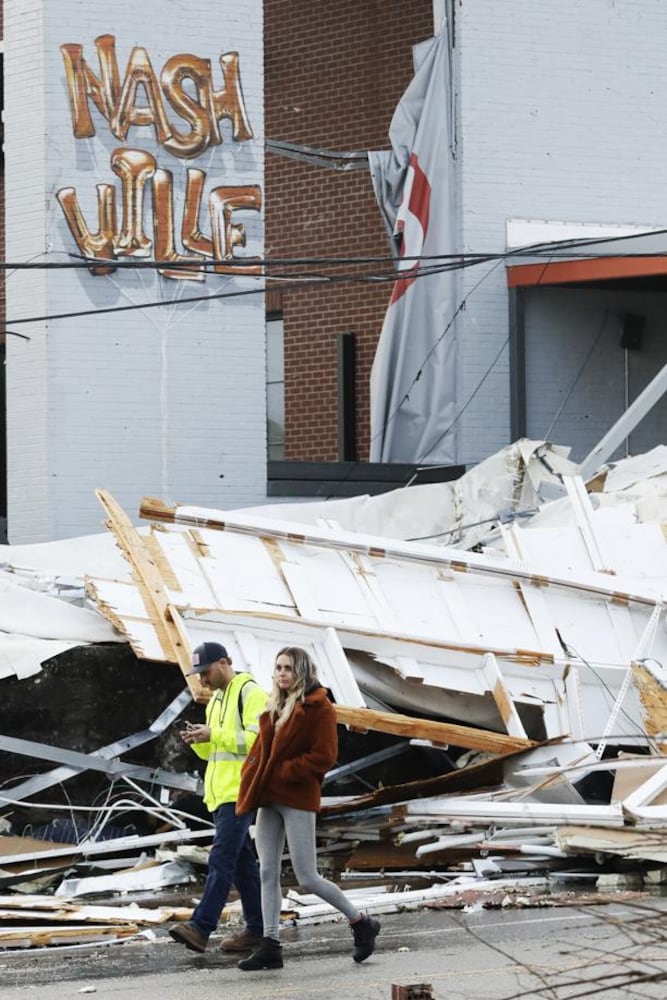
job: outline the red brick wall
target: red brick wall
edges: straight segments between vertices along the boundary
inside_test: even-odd
[[[412,74],[412,44],[433,35],[433,0],[265,0],[265,89],[267,138],[340,151],[388,148],[387,130],[395,107]],[[369,374],[390,291],[390,284],[343,283],[329,288],[288,290],[270,295],[269,304],[274,308],[281,297],[285,334],[286,459],[329,461],[337,459],[336,334],[354,330],[357,336],[357,448],[359,460],[367,460],[369,444]],[[265,188],[267,258],[285,258],[386,256],[390,250],[367,172],[336,172],[267,153]],[[331,269],[313,266],[307,271],[331,274]],[[381,266],[366,267],[366,273],[377,273]],[[363,269],[348,265],[339,272]]]

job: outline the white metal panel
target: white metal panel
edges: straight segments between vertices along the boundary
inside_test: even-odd
[[[459,592],[453,582],[453,574],[435,569],[431,571],[425,567],[406,565],[396,560],[371,559],[378,583],[391,610],[392,631],[396,628],[426,637],[432,637],[434,633],[434,623],[437,622],[438,635],[443,639],[458,639],[461,634],[456,616],[449,605],[448,597],[452,596],[454,603],[460,606],[461,602],[456,600]]]
[[[414,682],[423,682],[424,678],[424,671],[421,665],[415,657],[400,656],[395,659],[396,668],[403,679]]]
[[[590,514],[589,523],[602,550],[606,568],[614,574],[614,582],[619,591],[651,588],[656,596],[662,591],[667,573],[667,542],[658,523],[637,523],[634,504],[606,506],[604,494],[600,501],[604,505]],[[539,517],[536,524],[529,523],[515,530],[527,563],[534,568],[549,566],[549,573],[590,572],[591,564],[578,527],[571,522],[551,527],[539,527]]]
[[[553,620],[545,594],[544,588],[532,583],[520,582],[519,587],[534,629],[538,648],[543,651],[548,653],[557,658],[562,656],[563,650],[554,626]]]
[[[159,661],[167,659],[161,643],[157,632],[153,625],[149,622],[134,621],[130,619],[125,619],[124,623],[129,638],[135,651],[144,658]]]
[[[617,644],[620,662],[629,663],[633,657],[639,637],[635,630],[635,622],[627,605],[607,603],[606,607],[608,618]]]
[[[604,553],[595,526],[591,501],[580,476],[564,476],[563,481],[571,503],[575,520],[581,534],[581,538],[587,554],[591,568],[599,572],[605,572],[610,570],[611,566],[607,557]]]
[[[444,796],[437,799],[429,799],[407,802],[405,808],[408,815],[430,817],[441,815],[450,818],[464,818],[473,820],[526,822],[534,825],[536,821],[572,825],[623,826],[624,821],[621,804],[605,805],[580,805],[569,803],[565,805],[533,802],[504,802],[480,797]]]
[[[389,599],[386,588],[382,586],[376,574],[381,565],[381,561],[374,564],[372,560],[363,555],[342,553],[341,557],[355,577],[361,592],[368,602],[369,608],[373,609],[378,626],[384,631],[391,630],[395,619],[395,611]]]
[[[337,553],[326,550],[318,551],[310,546],[306,551],[301,547],[286,546],[282,544],[281,549],[286,550],[290,560],[283,563],[283,572],[302,615],[327,624],[340,624],[347,622],[360,626],[372,627],[377,626],[376,603],[371,599],[367,589],[362,589],[357,576]]]
[[[533,650],[539,650],[539,644],[531,621],[511,579],[483,578],[475,574],[455,573],[455,581],[467,609],[471,631],[466,634],[465,642],[480,643],[493,647],[510,647]]]
[[[171,601],[177,605],[185,604],[198,608],[209,607],[214,600],[214,594],[203,573],[200,561],[196,554],[188,531],[155,531],[153,535],[168,562],[172,572],[179,582],[180,590],[168,589]]]
[[[105,603],[119,619],[131,618],[148,619],[149,615],[140,592],[135,585],[112,580],[98,579],[94,579],[95,599]]]
[[[617,241],[620,237],[639,236],[649,232],[663,232],[659,228],[635,225],[572,222],[553,220],[542,220],[514,218],[506,220],[506,235],[507,247],[514,249],[529,247],[542,243],[576,240],[601,240],[607,238]]]
[[[437,703],[436,713],[497,728],[500,719],[482,668],[484,654],[494,654],[503,688],[511,702],[540,707],[548,737],[567,734],[598,741],[605,730],[637,644],[636,636],[645,633],[655,605],[638,586],[639,597],[623,592],[621,579],[585,569],[580,575],[560,578],[540,573],[532,563],[509,563],[496,553],[489,557],[414,543],[394,542],[325,528],[309,528],[297,534],[294,523],[233,514],[225,530],[199,529],[208,554],[193,560],[182,547],[183,538],[162,548],[169,560],[185,559],[173,568],[185,585],[176,603],[187,610],[200,585],[197,564],[213,583],[215,595],[206,616],[235,612],[225,641],[252,670],[258,655],[269,683],[276,649],[294,642],[299,627],[310,644],[313,629],[336,628],[331,634],[352,662],[356,680],[377,697],[425,712]],[[634,687],[627,692],[613,738],[635,737],[641,730],[641,711]],[[667,634],[658,628],[652,640],[652,656],[667,662]],[[558,533],[548,530],[535,537],[540,567],[546,566],[543,541],[551,548]],[[268,641],[255,646],[248,632],[257,632],[265,621],[274,629]],[[568,686],[564,677],[573,663],[578,665],[578,684]],[[330,661],[320,640],[312,649],[323,667]],[[129,636],[137,636],[136,623],[126,621]],[[520,552],[532,533],[520,533]],[[246,618],[246,611],[267,617]],[[584,548],[580,536],[574,551]]]
[[[577,741],[582,740],[585,729],[585,723],[583,713],[583,705],[579,681],[579,668],[571,664],[564,675],[564,679],[566,703],[569,720],[569,732],[572,739]]]
[[[250,672],[260,685],[270,692],[272,684],[275,659],[278,650],[285,646],[300,646],[307,649],[316,664],[320,681],[331,690],[336,702],[355,707],[363,707],[366,703],[347,658],[334,629],[292,621],[279,622],[220,612],[210,612],[203,616],[193,617],[186,615],[184,621],[191,645],[214,638],[225,645],[232,658],[234,669]]]
[[[201,561],[203,571],[214,593],[214,606],[224,609],[240,611],[249,610],[288,613],[294,610],[294,600],[261,538],[236,533],[206,530],[201,533],[209,552]]]

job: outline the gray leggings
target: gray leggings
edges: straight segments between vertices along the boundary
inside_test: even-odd
[[[273,804],[260,807],[257,813],[255,839],[260,862],[262,912],[265,936],[278,940],[282,897],[281,886],[281,861],[286,839],[295,875],[302,890],[315,894],[339,910],[352,922],[360,916],[359,911],[336,885],[319,875],[316,868],[315,829],[316,816],[315,812]]]

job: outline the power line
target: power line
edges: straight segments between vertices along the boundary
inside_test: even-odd
[[[268,286],[263,283],[260,287],[195,296],[182,296],[126,305],[103,307],[19,318],[8,318],[5,325],[10,325],[78,318],[84,316],[141,310],[166,306],[228,299],[264,293]],[[263,280],[271,283],[275,280],[279,280],[282,287],[291,290],[330,286],[347,283],[394,283],[397,278],[396,272],[384,274],[368,274],[360,273],[325,275],[301,275],[278,279],[268,276]],[[445,271],[461,269],[459,265],[445,264],[421,268],[410,276],[416,279],[423,278]],[[477,264],[482,261],[475,260],[471,263]]]
[[[69,254],[77,262],[43,261],[12,262],[0,261],[0,269],[30,269],[89,268],[93,266],[112,266],[116,268],[161,269],[192,271],[194,266],[201,265],[206,269],[232,265],[236,268],[255,267],[259,262],[263,267],[312,265],[325,266],[382,263],[397,264],[396,254],[386,255],[354,256],[339,257],[321,256],[317,257],[255,258],[234,257],[232,262],[229,258],[207,258],[194,256],[188,261],[159,261],[135,257],[124,259],[112,257],[92,257],[76,254]],[[667,228],[625,235],[555,241],[533,244],[497,251],[401,256],[401,262],[446,261],[504,260],[517,257],[549,255],[555,259],[562,255],[568,258],[572,257],[572,251],[577,250],[576,257],[615,257],[630,258],[667,257],[667,250],[630,251],[625,253],[592,251],[584,252],[583,248],[667,235]]]
[[[158,308],[168,305],[188,304],[229,299],[264,293],[268,283],[278,282],[287,290],[329,287],[343,283],[393,283],[403,276],[396,268],[397,258],[393,256],[356,257],[262,258],[261,265],[266,270],[279,267],[338,267],[346,265],[390,264],[392,270],[387,273],[320,274],[264,275],[261,287],[196,296],[186,296],[121,306],[104,307],[6,320],[6,325],[13,325],[76,318],[86,316]],[[411,271],[410,276],[415,279],[486,263],[493,264],[461,301],[445,328],[427,352],[406,392],[373,440],[382,434],[409,397],[411,389],[421,377],[424,367],[429,361],[474,292],[502,262],[512,259],[547,255],[542,274],[535,284],[539,285],[550,262],[561,255],[570,259],[576,249],[576,256],[640,258],[645,257],[667,257],[667,251],[618,254],[583,253],[582,247],[621,242],[647,235],[657,236],[667,234],[666,229],[639,234],[539,244],[503,252],[406,256],[399,259],[402,264],[436,262]],[[214,270],[217,265],[231,266],[229,260],[194,259],[190,262],[157,261],[141,259],[121,260],[105,258],[87,258],[72,254],[74,260],[56,261],[0,262],[0,270],[59,269],[86,269],[103,265],[121,269],[180,270],[191,273],[195,262],[204,274],[229,277]],[[451,431],[479,391],[507,347],[508,337],[464,405],[438,439],[436,445]],[[257,259],[234,258],[233,265],[236,270],[257,266]],[[29,340],[25,335],[5,329],[5,333]],[[414,465],[414,471],[424,462],[423,456]]]
[[[299,273],[288,276],[265,274],[263,280],[270,283],[277,282],[286,290],[299,290],[316,285],[320,287],[343,283],[393,283],[403,275],[395,269],[396,258],[296,258],[275,260],[267,259],[261,263],[264,268],[295,266],[314,264],[321,266],[341,266],[346,263],[355,264],[388,263],[392,265],[391,270],[383,273],[353,273],[332,275],[313,273]],[[263,293],[267,285],[256,288],[194,296],[173,297],[126,306],[98,307],[88,310],[74,310],[62,313],[7,319],[6,324],[11,325],[81,317],[91,315],[156,308],[163,306],[203,302]],[[524,255],[523,251],[506,251],[495,254],[430,255],[400,258],[403,263],[413,261],[418,262],[441,261],[409,272],[412,279],[417,279],[440,273],[459,270],[490,262],[496,266],[509,259]],[[106,258],[82,258],[81,260],[64,262],[37,262],[17,263],[0,261],[0,270],[43,269],[83,269],[110,263]],[[114,267],[130,269],[179,269],[178,264],[167,261],[132,260],[128,261],[113,261]],[[257,267],[257,260],[234,260],[234,267]],[[220,264],[230,267],[230,261],[208,261],[206,266],[214,267]],[[180,264],[184,273],[192,272],[193,264]],[[642,254],[626,254],[627,258],[647,256]],[[555,256],[551,250],[545,269]],[[666,252],[661,254],[648,256],[667,256]]]

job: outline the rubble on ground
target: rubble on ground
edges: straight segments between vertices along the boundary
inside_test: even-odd
[[[189,670],[191,647],[208,638],[224,642],[237,669],[250,671],[268,689],[276,650],[289,643],[308,647],[337,706],[341,747],[339,763],[327,777],[318,834],[320,864],[374,912],[422,906],[547,905],[571,896],[602,901],[615,891],[660,891],[667,875],[667,640],[664,585],[667,574],[667,447],[607,466],[585,484],[562,447],[521,440],[452,483],[412,487],[379,496],[226,511],[143,500],[139,514],[151,524],[138,530],[110,493],[99,491],[110,534],[37,546],[0,546],[0,681],[5,705],[0,746],[0,949],[128,940],[167,920],[188,918],[202,876],[212,827],[201,809],[200,771],[177,737],[180,719],[198,719],[206,694]],[[289,891],[284,900],[284,919],[301,923],[337,918],[331,907]],[[177,885],[187,905],[144,906]],[[237,905],[229,904],[226,919],[240,919]]]

